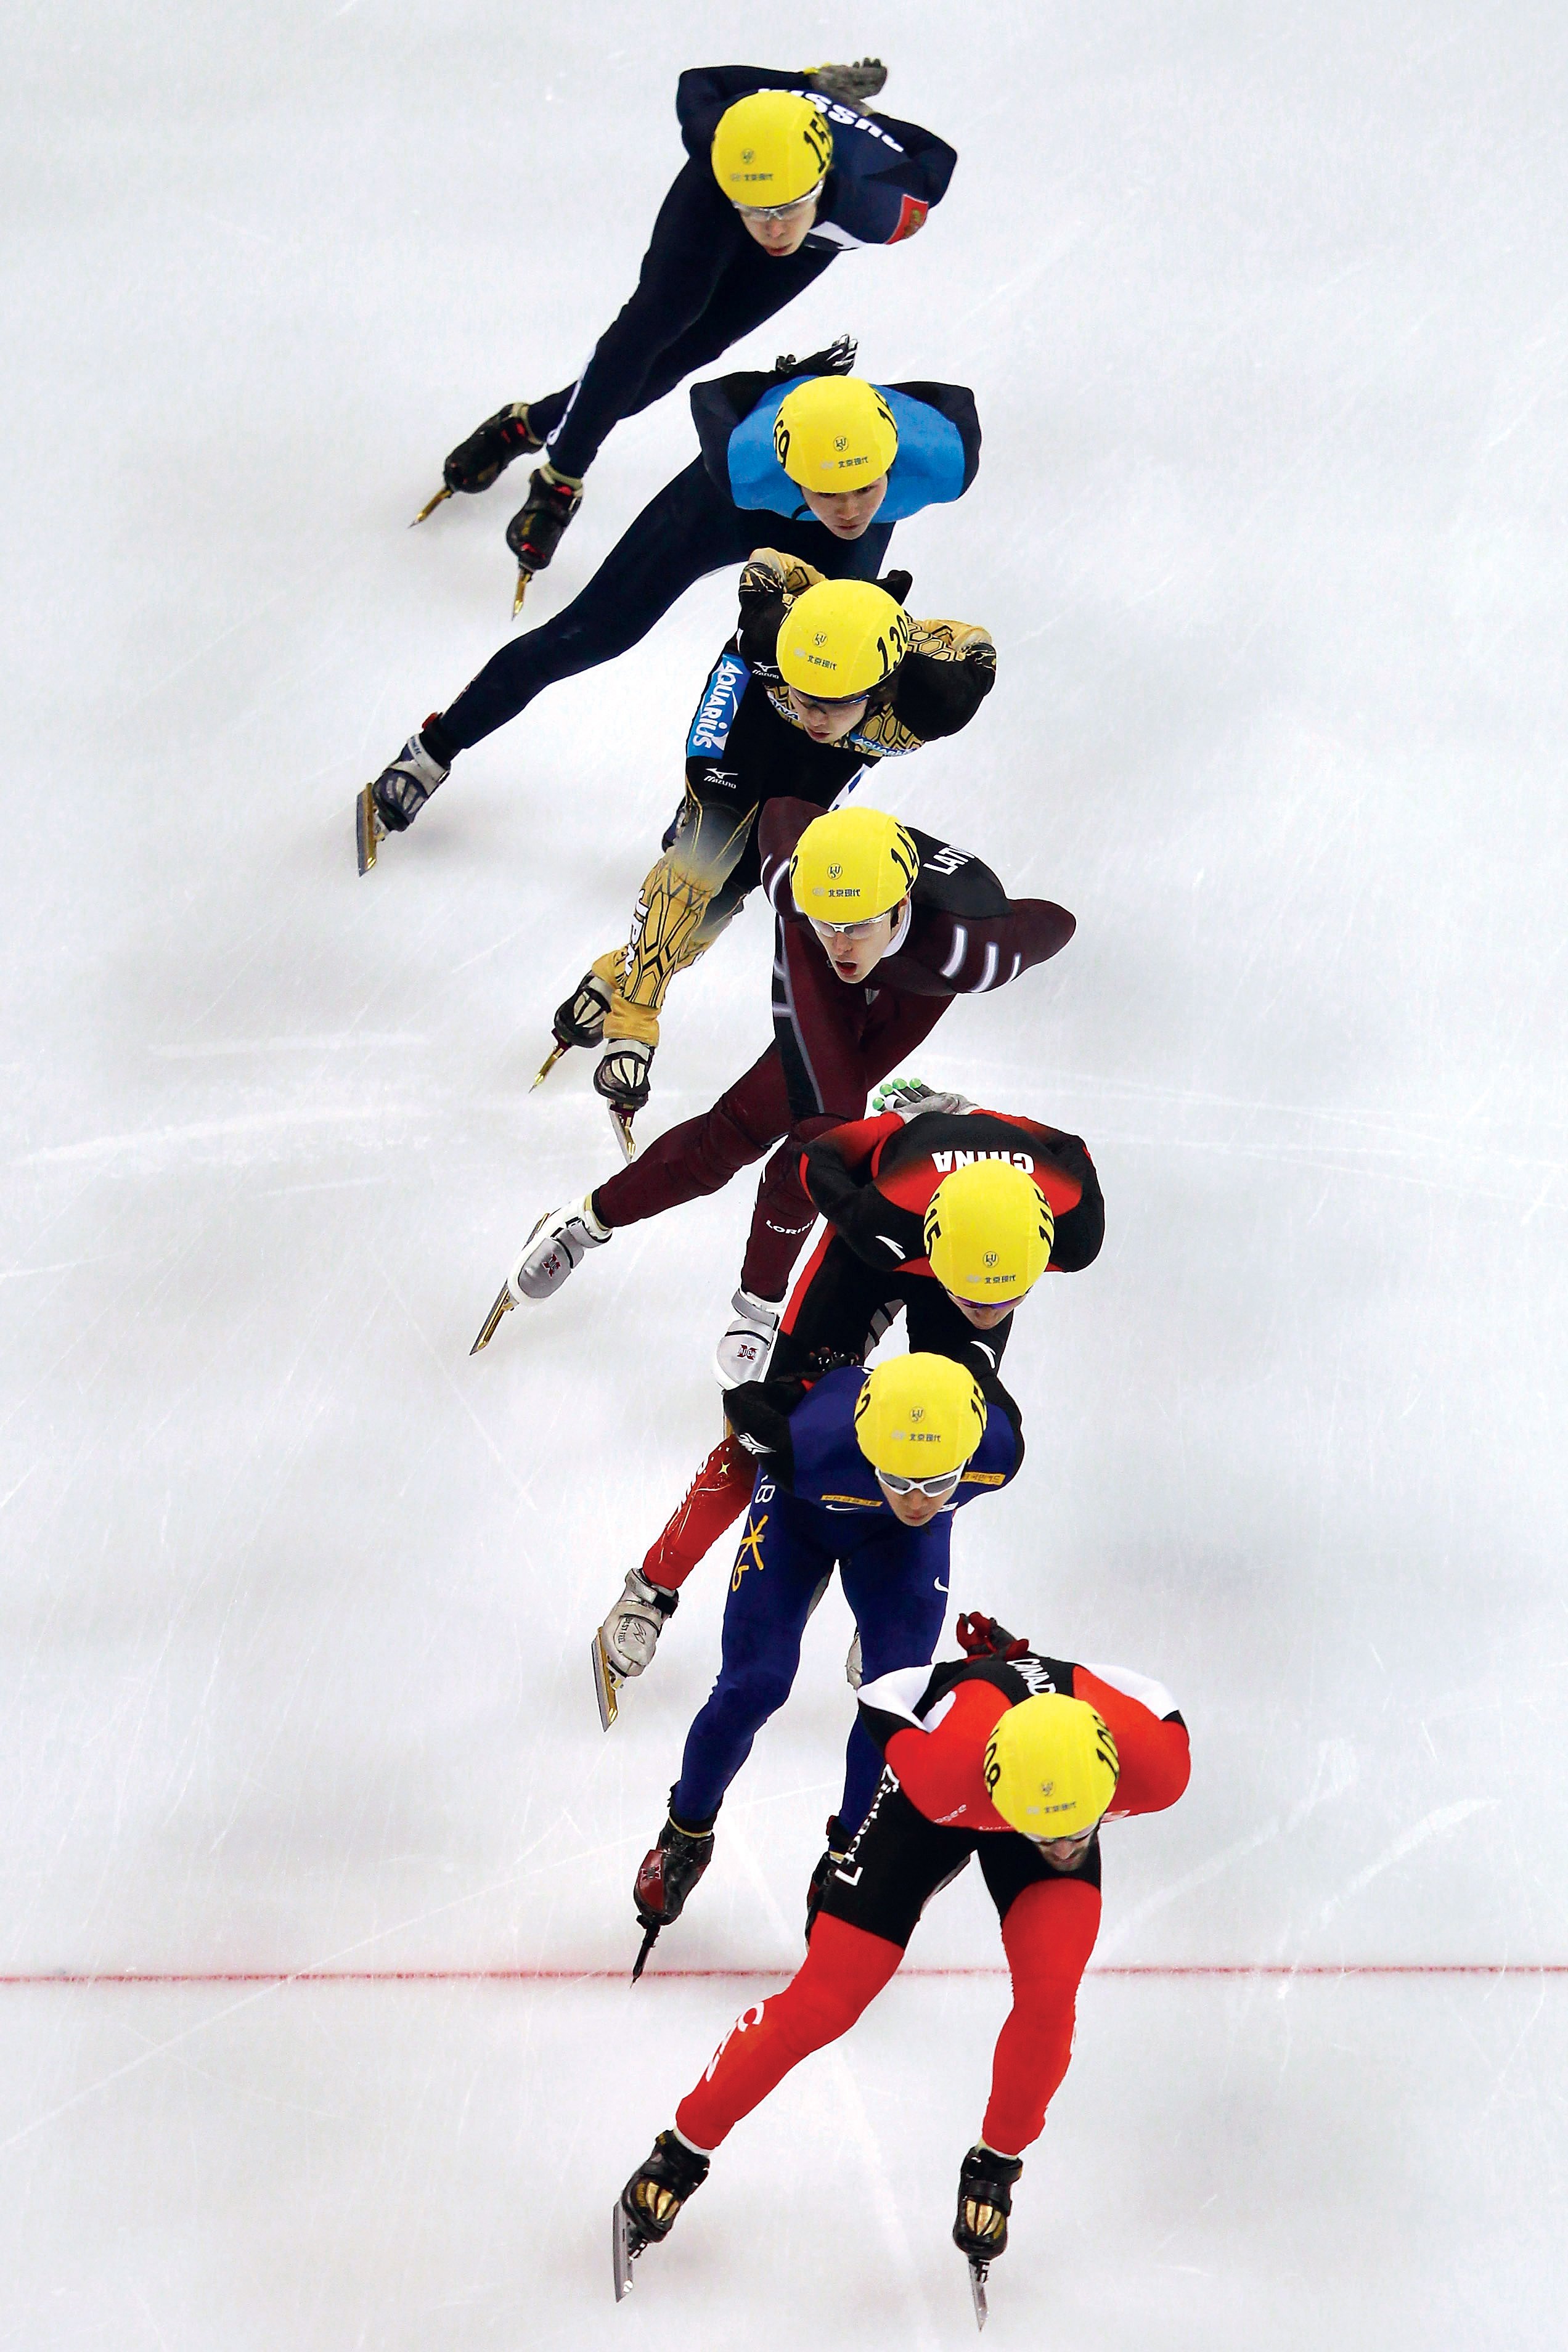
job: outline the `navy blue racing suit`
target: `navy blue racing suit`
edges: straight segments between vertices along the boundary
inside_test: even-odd
[[[987,1401],[986,1430],[951,1503],[921,1528],[899,1523],[855,1435],[854,1411],[866,1377],[860,1366],[835,1370],[802,1393],[800,1382],[755,1382],[729,1392],[725,1409],[738,1432],[763,1448],[722,1621],[722,1665],[710,1696],[690,1727],[670,1806],[672,1817],[688,1830],[710,1827],[728,1787],[747,1759],[758,1730],[788,1697],[796,1673],[804,1628],[820,1591],[837,1566],[859,1633],[864,1679],[931,1662],[947,1610],[952,1515],[958,1508],[1010,1483],[1022,1463],[1024,1447],[1016,1405],[994,1378],[982,1383]],[[858,1719],[849,1735],[839,1818],[851,1832],[864,1818],[882,1767],[876,1747]]]
[[[580,594],[555,617],[506,644],[425,732],[426,747],[446,762],[513,718],[546,686],[608,661],[637,643],[697,578],[742,562],[760,545],[799,557],[826,577],[874,579],[881,572],[895,522],[965,493],[978,468],[981,434],[973,394],[967,388],[923,382],[880,387],[900,436],[878,517],[858,540],[838,539],[813,517],[773,453],[772,427],[782,400],[805,375],[743,373],[696,385],[690,397],[703,453],[655,496],[629,527]]]
[[[572,479],[584,476],[616,423],[646,408],[788,304],[843,251],[869,244],[895,245],[916,233],[945,192],[957,159],[952,148],[919,126],[879,114],[870,116],[807,89],[805,76],[746,66],[689,69],[679,81],[676,110],[689,159],[661,205],[634,294],[599,341],[578,383],[528,404],[531,425],[547,441],[551,463]],[[771,257],[752,239],[713,175],[709,152],[720,117],[737,100],[763,89],[793,89],[813,97],[832,130],[834,152],[811,232],[795,254]]]

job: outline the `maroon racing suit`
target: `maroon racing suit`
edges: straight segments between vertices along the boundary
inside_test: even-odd
[[[738,1171],[788,1139],[763,1171],[742,1273],[742,1286],[759,1297],[780,1298],[816,1213],[801,1181],[801,1150],[812,1138],[863,1115],[868,1091],[910,1055],[957,995],[988,992],[1057,953],[1074,934],[1075,918],[1049,900],[1010,900],[994,873],[972,856],[910,827],[921,860],[904,927],[866,982],[841,982],[790,892],[789,864],[801,833],[821,813],[807,802],[783,797],[764,806],[759,823],[762,881],[776,913],[772,1045],[708,1112],[668,1131],[592,1195],[595,1213],[611,1229],[631,1224],[724,1186]]]

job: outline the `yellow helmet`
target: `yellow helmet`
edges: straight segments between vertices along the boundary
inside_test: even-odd
[[[957,1297],[980,1306],[1024,1295],[1047,1268],[1054,1242],[1054,1215],[1038,1186],[1025,1171],[1003,1160],[981,1160],[956,1169],[938,1184],[926,1212],[923,1231],[927,1256],[937,1282]]]
[[[855,376],[826,374],[810,377],[789,393],[780,404],[773,429],[774,452],[786,475],[798,485],[827,494],[856,490],[887,475],[900,446],[897,425],[883,395],[871,383]]]
[[[711,143],[710,161],[715,178],[726,197],[739,205],[762,209],[795,203],[817,188],[832,164],[833,136],[818,107],[806,98],[783,89],[760,90],[731,104],[720,118]]]
[[[908,614],[890,595],[872,583],[849,579],[823,581],[807,588],[795,601],[777,636],[776,661],[785,682],[819,699],[842,700],[861,697],[891,675],[909,651],[913,633]]]
[[[1073,1836],[1095,1824],[1110,1806],[1121,1771],[1116,1743],[1103,1717],[1087,1702],[1061,1694],[1034,1696],[1012,1706],[997,1722],[984,1750],[983,1775],[994,1807],[1013,1828],[1032,1838],[1048,1840]]]
[[[977,1384],[967,1369],[943,1355],[918,1352],[893,1358],[875,1368],[867,1378],[855,1408],[856,1436],[861,1451],[877,1470],[918,1478],[938,1476],[960,1469],[975,1453],[984,1434],[988,1410]]]
[[[862,806],[847,806],[816,818],[802,833],[791,861],[790,880],[796,908],[802,914],[825,923],[843,925],[872,919],[891,909],[908,894],[920,869],[919,852],[906,829],[891,814]]]

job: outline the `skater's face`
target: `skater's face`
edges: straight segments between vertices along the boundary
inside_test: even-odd
[[[946,1296],[973,1327],[981,1330],[991,1330],[1011,1315],[1021,1302],[1022,1296],[1001,1302],[994,1302],[984,1305],[963,1298],[948,1290]]]
[[[848,541],[860,538],[868,528],[887,494],[888,478],[886,474],[848,492],[830,493],[802,488],[802,497],[810,512],[833,536]]]
[[[818,188],[791,205],[763,210],[739,206],[735,207],[749,235],[772,257],[785,257],[797,251],[816,222],[820,193]]]
[[[835,926],[813,920],[812,927],[827,957],[837,978],[851,984],[866,980],[885,953],[910,905],[907,897],[887,913],[857,924]]]
[[[868,697],[832,700],[820,700],[805,695],[792,685],[785,688],[791,709],[812,740],[822,744],[837,742],[844,739],[861,722],[868,706]]]

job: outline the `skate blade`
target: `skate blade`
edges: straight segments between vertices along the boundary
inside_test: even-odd
[[[634,1113],[609,1106],[610,1121],[626,1162],[630,1163],[636,1157],[637,1147],[633,1129]]]
[[[374,785],[367,783],[357,797],[355,820],[356,836],[356,857],[359,876],[363,877],[374,867],[381,830],[374,802]]]
[[[428,517],[439,504],[452,496],[452,492],[449,487],[443,486],[427,502],[415,518],[409,528],[416,527]]]
[[[602,1729],[606,1732],[618,1718],[617,1694],[623,1679],[610,1664],[605,1652],[601,1635],[597,1631],[593,1638],[591,1651],[595,1693]]]
[[[612,2244],[616,2297],[617,2303],[626,2297],[634,2284],[632,2266],[646,2242],[632,2226],[618,2198],[613,2210]]]
[[[984,2261],[971,2258],[969,2262],[970,2282],[977,2329],[983,2331],[985,2326],[988,2315],[986,2286],[989,2264]]]
[[[503,1285],[470,1350],[470,1355],[476,1355],[487,1347],[495,1335],[505,1313],[510,1310],[516,1303],[510,1295],[510,1285]]]
[[[634,1985],[639,1980],[648,1957],[660,1932],[663,1922],[654,1921],[647,1925],[642,1943],[632,1970],[631,1981]]]
[[[521,611],[529,584],[534,574],[520,568],[515,590],[511,614],[514,620]]]
[[[531,1086],[530,1091],[535,1090],[542,1085],[559,1061],[571,1049],[568,1045],[557,1040],[538,1072]]]

